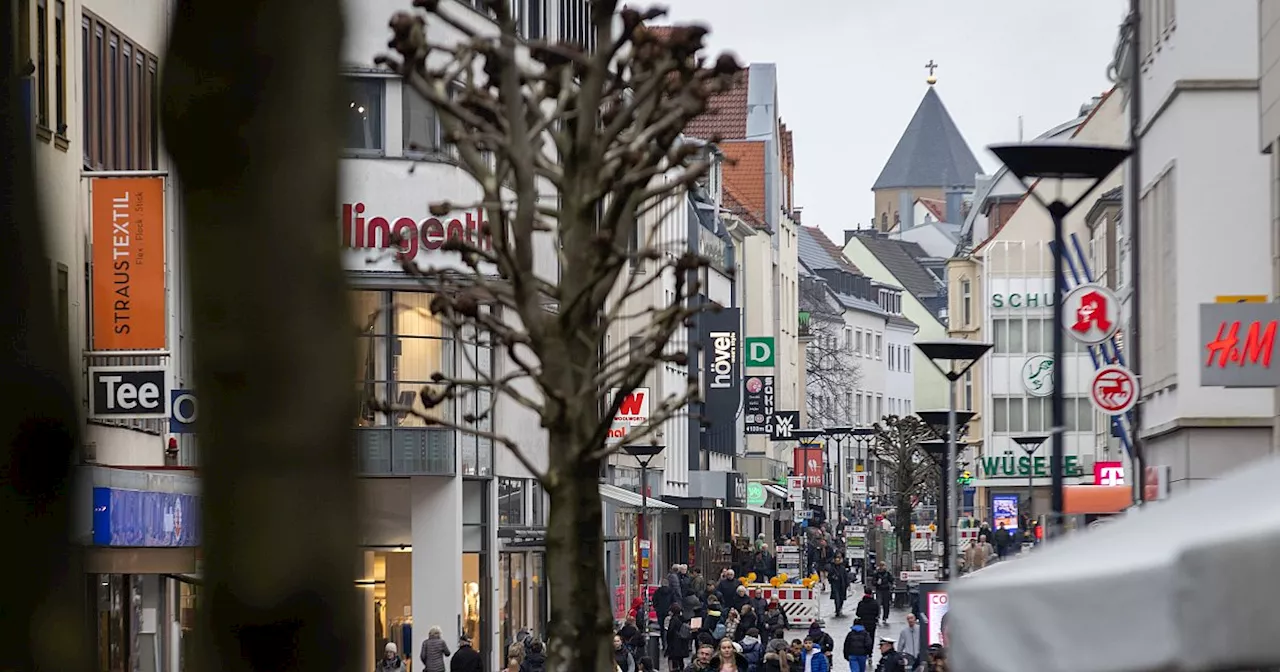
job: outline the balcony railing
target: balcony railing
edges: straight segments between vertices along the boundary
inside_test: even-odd
[[[355,429],[353,441],[358,474],[362,476],[413,476],[417,475],[454,476],[457,472],[457,448],[454,430],[435,427],[374,427]]]
[[[801,337],[806,337],[811,336],[810,324],[811,318],[809,311],[800,311],[798,314],[798,335]]]

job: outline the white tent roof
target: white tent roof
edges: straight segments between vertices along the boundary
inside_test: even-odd
[[[1064,537],[1026,556],[953,583],[949,595],[948,632],[949,663],[953,672],[1181,672],[1246,669],[1280,664],[1280,504],[1276,492],[1280,484],[1280,460],[1268,459],[1164,501],[1150,504],[1116,522]]]

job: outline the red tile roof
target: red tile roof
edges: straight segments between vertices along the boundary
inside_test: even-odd
[[[944,200],[925,198],[918,198],[917,200],[920,204],[924,205],[938,222],[946,222],[946,204]]]
[[[725,192],[734,191],[733,196],[737,203],[755,216],[762,227],[766,221],[765,143],[761,141],[739,141],[721,143],[720,148],[726,158],[722,168],[723,182]]]
[[[688,136],[704,140],[711,140],[717,137],[721,139],[746,139],[746,134],[749,69],[743,69],[739,74],[733,87],[710,98],[707,111],[687,124],[684,132]]]
[[[841,269],[851,273],[861,275],[861,271],[845,256],[842,249],[823,232],[818,227],[806,226],[804,228],[823,248],[839,266]]]

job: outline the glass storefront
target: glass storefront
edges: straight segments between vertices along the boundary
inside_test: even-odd
[[[395,643],[403,655],[411,659],[414,623],[412,611],[412,550],[399,551],[375,551],[373,568],[374,650],[379,653],[388,642]],[[483,570],[484,553],[462,553],[462,602],[459,606],[463,634],[470,636],[474,649],[484,654],[489,644],[485,639],[486,606],[483,599],[488,582]],[[430,627],[430,623],[418,626]]]
[[[504,647],[515,641],[517,634],[527,632],[545,641],[548,612],[548,599],[544,577],[545,555],[544,551],[516,551],[499,553],[498,588],[500,631]]]
[[[95,608],[96,649],[97,671],[102,672],[135,672],[140,669],[137,622],[141,617],[141,583],[138,576],[122,574],[107,574],[91,577]]]

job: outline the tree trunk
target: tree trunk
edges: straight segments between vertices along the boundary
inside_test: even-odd
[[[16,34],[10,4],[5,2],[0,19],[0,34],[6,38],[0,58],[0,182],[0,235],[6,242],[0,248],[0,341],[5,347],[0,363],[0,389],[5,403],[0,404],[0,537],[20,546],[6,554],[6,571],[9,575],[0,616],[0,670],[90,669],[85,640],[83,601],[85,581],[78,551],[70,542],[73,497],[72,466],[78,443],[77,401],[68,370],[68,335],[56,329],[50,265],[46,255],[37,202],[29,122],[21,105],[18,71],[9,37]]]
[[[892,559],[891,566],[895,573],[907,568],[903,566],[902,558],[913,558],[913,553],[911,549],[912,533],[911,529],[913,508],[910,494],[905,494],[900,493],[895,502],[895,532],[898,548]]]
[[[196,353],[196,387],[203,403],[200,432],[204,496],[205,593],[199,669],[216,671],[363,670],[374,662],[361,659],[360,609],[356,586],[356,488],[350,432],[355,408],[353,336],[334,226],[340,141],[342,19],[339,0],[180,0],[176,12],[163,74],[162,122],[167,144],[181,177]]]
[[[554,476],[548,486],[550,505],[547,529],[547,576],[551,614],[548,669],[558,672],[594,672],[613,669],[610,637],[613,631],[609,595],[605,577],[602,508],[599,492],[599,461],[585,462],[575,465],[552,452]],[[570,446],[571,434],[552,431],[549,437],[549,446]],[[562,460],[567,463],[557,468],[554,462]],[[579,452],[565,450],[566,455]]]

